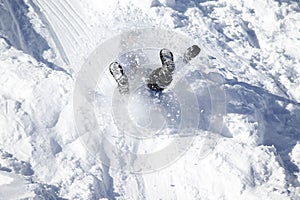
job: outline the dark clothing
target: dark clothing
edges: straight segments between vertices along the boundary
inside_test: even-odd
[[[172,71],[167,69],[167,68],[160,67],[160,68],[154,70],[150,75],[147,81],[147,86],[151,89],[156,91],[160,91],[164,90],[167,86],[169,86],[172,81],[172,75],[173,69]]]

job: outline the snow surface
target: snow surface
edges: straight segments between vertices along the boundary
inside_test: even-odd
[[[0,182],[0,199],[213,199],[300,199],[300,55],[300,3],[296,0],[212,0],[129,0],[125,1],[109,0],[102,1],[86,0],[51,1],[47,0],[0,0]],[[193,142],[184,155],[168,165],[147,173],[138,173],[122,170],[122,158],[131,152],[145,152],[162,148],[174,139],[174,135],[163,134],[146,143],[122,135],[112,118],[112,110],[109,100],[116,85],[106,70],[96,91],[91,91],[96,100],[97,121],[101,129],[120,150],[115,156],[120,168],[102,162],[95,158],[100,154],[105,155],[104,147],[91,149],[88,145],[100,143],[92,137],[78,136],[74,116],[73,97],[76,81],[82,66],[97,47],[114,36],[133,29],[151,27],[162,28],[174,31],[192,39],[202,48],[202,52],[184,72],[189,84],[199,100],[200,127],[192,133],[181,138],[193,137]],[[225,112],[214,113],[220,109],[211,106],[212,101],[226,109]]]

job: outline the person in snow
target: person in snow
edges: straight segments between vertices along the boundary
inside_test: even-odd
[[[154,91],[160,92],[167,88],[171,83],[173,79],[173,75],[175,68],[173,53],[169,49],[163,48],[159,53],[162,66],[152,71],[146,81],[148,88]],[[130,90],[129,89],[129,83],[128,78],[123,69],[121,65],[117,62],[112,62],[109,67],[110,72],[116,81],[118,85],[119,92],[122,94],[129,94]],[[183,62],[188,63],[191,59],[195,57],[200,53],[201,49],[197,45],[193,45],[187,49],[183,57]]]

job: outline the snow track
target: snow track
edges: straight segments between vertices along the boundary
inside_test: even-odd
[[[79,62],[78,58],[81,54],[83,52],[93,47],[92,41],[94,37],[93,33],[85,19],[81,18],[85,15],[83,8],[80,8],[81,5],[76,1],[39,1],[31,0],[32,4],[38,8],[39,15],[43,16],[45,25],[50,28],[51,32],[50,38],[55,39],[55,44],[62,57],[66,64],[71,66],[75,65]],[[72,71],[73,70],[79,67],[73,67]]]
[[[77,37],[73,34],[77,32],[77,30],[72,27],[72,24],[64,17],[69,13],[67,13],[62,14],[61,10],[60,12],[61,7],[56,6],[56,4],[52,1],[37,1],[36,3],[45,14],[47,19],[50,18],[52,24],[47,25],[53,28],[53,34],[59,34],[63,31],[58,31],[62,29],[65,33],[65,35],[59,35],[55,37],[61,39],[55,42],[61,44],[63,49],[62,49],[64,53],[68,52],[72,53],[75,48],[76,44],[78,45],[78,35]],[[67,59],[69,60],[69,56],[67,53]],[[73,28],[73,32],[72,33],[71,28]],[[62,20],[65,19],[65,21]],[[72,19],[74,18],[69,18]]]
[[[54,70],[63,72],[69,74],[64,68],[60,67],[49,61],[44,58],[43,53],[50,48],[47,41],[40,35],[35,30],[32,25],[28,16],[27,15],[29,11],[29,7],[25,4],[23,0],[21,1],[11,1],[1,0],[2,5],[1,8],[3,17],[5,20],[1,23],[2,35],[1,37],[6,39],[11,45],[20,50],[30,55],[40,62],[44,63],[50,68]]]

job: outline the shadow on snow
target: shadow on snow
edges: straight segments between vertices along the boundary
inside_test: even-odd
[[[58,66],[53,63],[46,60],[43,56],[44,51],[51,49],[47,42],[40,34],[36,32],[28,16],[29,8],[23,0],[0,0],[0,37],[5,39],[8,44],[25,53],[30,55],[38,61],[43,63],[50,68],[57,71],[61,71],[69,75],[71,75],[63,68]]]
[[[291,161],[289,154],[300,139],[300,103],[271,93],[263,88],[249,84],[244,82],[240,82],[234,79],[224,79],[225,84],[218,87],[224,87],[223,91],[224,91],[226,98],[226,113],[228,114],[232,113],[253,116],[259,116],[256,120],[259,124],[260,122],[265,129],[259,131],[261,132],[262,142],[263,145],[274,146],[276,150],[283,162],[283,164],[289,175],[294,176],[294,173],[299,172],[299,168],[293,163]],[[199,129],[209,130],[209,122],[211,114],[210,112],[211,108],[211,104],[210,97],[214,91],[210,89],[199,89],[202,91],[196,91],[199,101],[200,110],[204,110],[206,114],[201,113]],[[199,79],[203,78],[201,70],[197,70],[192,72],[193,75],[189,77],[189,81],[192,83]],[[224,136],[231,137],[230,135],[226,135]],[[294,107],[291,109],[288,107]]]

